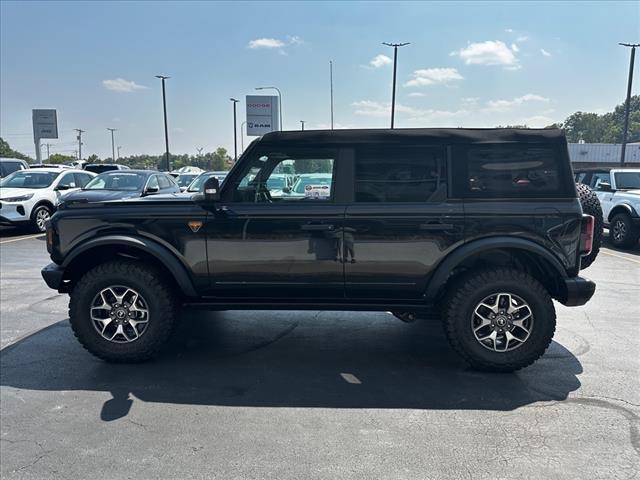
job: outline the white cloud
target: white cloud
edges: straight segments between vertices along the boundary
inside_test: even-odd
[[[429,69],[420,69],[413,72],[413,78],[404,84],[405,87],[427,86],[437,84],[445,84],[454,81],[463,80],[462,75],[454,68],[431,68]]]
[[[506,27],[505,32],[509,33],[513,33],[515,31],[511,28],[507,28]]]
[[[468,65],[514,65],[518,62],[514,53],[504,42],[496,40],[497,41],[488,41],[475,43],[471,43],[466,47],[451,53],[452,56],[458,56]]]
[[[529,37],[525,35],[520,35],[522,36],[517,37],[516,42],[520,43],[523,42],[527,41],[529,38]]]
[[[413,92],[408,94],[409,97],[424,97],[425,95],[424,93],[418,92]]]
[[[542,48],[541,47],[540,52],[541,52],[543,56],[550,57],[553,55],[544,49]]]
[[[286,41],[274,38],[260,38],[249,41],[248,48],[253,49],[278,49],[282,53],[284,53],[284,48],[290,45],[300,45],[304,42],[301,37],[293,35],[287,35],[287,39]]]
[[[517,97],[511,100],[491,100],[486,103],[486,108],[483,110],[486,112],[505,112],[510,110],[514,107],[523,104],[527,102],[549,102],[548,98],[538,95],[529,93],[520,97]]]
[[[537,128],[545,127],[555,122],[555,120],[551,118],[544,115],[533,115],[535,116],[528,117],[523,119],[517,123],[526,125],[530,127]]]
[[[389,57],[383,54],[377,54],[369,63],[369,65],[375,68],[379,68],[385,65],[391,64],[393,60]]]
[[[117,78],[115,79],[111,79],[103,80],[102,83],[106,89],[118,92],[131,92],[142,89],[146,89],[148,87],[141,85],[137,84],[133,81],[129,81],[122,78]]]
[[[515,53],[519,52],[519,47],[514,43],[511,44],[511,48]]]
[[[260,39],[251,40],[248,45],[248,48],[253,49],[257,49],[264,48],[268,49],[277,48],[283,48],[286,44],[282,41],[277,39],[271,38],[258,38]]]

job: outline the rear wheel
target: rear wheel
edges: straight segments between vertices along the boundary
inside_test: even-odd
[[[628,248],[634,246],[638,239],[640,232],[633,225],[630,215],[626,213],[618,213],[613,218],[610,225],[610,240],[615,247],[622,248]]]
[[[102,359],[114,362],[137,362],[146,360],[154,356],[167,341],[172,331],[176,314],[176,301],[169,287],[161,278],[161,274],[149,266],[135,262],[122,260],[105,263],[90,270],[80,279],[71,292],[69,315],[72,328],[79,341],[89,352]]]
[[[51,218],[52,212],[51,208],[46,205],[40,205],[33,209],[31,214],[31,218],[33,225],[34,229],[39,232],[46,232],[46,222]]]
[[[555,312],[551,298],[545,288],[534,278],[524,272],[507,268],[496,268],[471,272],[459,280],[444,301],[443,308],[446,335],[452,347],[475,369],[498,372],[511,372],[530,365],[543,354],[551,342],[555,329]]]
[[[598,254],[602,242],[603,232],[603,215],[600,202],[596,194],[589,186],[579,183],[576,186],[583,213],[590,215],[594,217],[594,233],[592,250],[589,255],[581,257],[581,269],[585,269],[594,262]]]

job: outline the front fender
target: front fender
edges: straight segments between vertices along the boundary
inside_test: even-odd
[[[425,299],[429,302],[434,301],[447,281],[452,271],[466,260],[474,256],[491,250],[506,249],[510,249],[523,250],[539,256],[548,262],[562,279],[568,278],[567,273],[560,261],[551,253],[547,249],[532,241],[520,238],[503,236],[478,239],[459,247],[448,255],[436,268],[430,279],[429,284],[425,293]]]
[[[132,235],[114,234],[94,238],[80,244],[71,250],[65,257],[61,265],[64,269],[70,265],[80,256],[94,249],[98,249],[105,246],[111,246],[118,245],[125,246],[140,250],[152,256],[156,259],[171,273],[184,294],[191,297],[197,297],[197,292],[187,266],[174,251],[170,250],[170,248],[148,238]]]

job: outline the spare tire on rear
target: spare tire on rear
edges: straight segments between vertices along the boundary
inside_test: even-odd
[[[590,215],[594,217],[594,234],[592,250],[590,254],[581,258],[581,269],[585,269],[593,263],[598,255],[602,240],[603,234],[603,215],[600,202],[594,191],[588,186],[577,182],[576,186],[583,213]]]

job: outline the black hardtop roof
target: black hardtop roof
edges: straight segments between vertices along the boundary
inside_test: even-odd
[[[490,128],[399,128],[397,129],[349,129],[292,131],[270,132],[261,137],[260,143],[289,143],[304,144],[308,143],[329,144],[379,143],[461,143],[513,143],[518,142],[541,143],[566,143],[565,134],[559,129]]]

